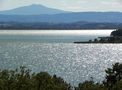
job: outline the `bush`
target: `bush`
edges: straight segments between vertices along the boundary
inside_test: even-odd
[[[62,78],[55,76],[57,75],[52,76],[50,75],[46,72],[42,72],[35,74],[31,74],[30,70],[25,68],[26,67],[20,67],[19,69],[13,70],[6,70],[0,71],[0,90],[70,90],[71,88],[71,86],[65,82]]]
[[[45,72],[41,72],[36,74],[31,72],[30,70],[24,67],[20,67],[19,69],[13,70],[0,70],[0,90],[74,90],[72,86],[71,88],[71,85],[64,81],[61,77],[57,77],[56,75],[51,76],[49,73]],[[78,87],[75,87],[75,90],[122,90],[122,64],[118,63],[114,63],[116,64],[112,65],[112,68],[107,68],[109,69],[105,70],[106,74],[106,79],[102,82],[104,83],[98,84],[100,83],[94,83],[93,79],[89,81],[85,81],[85,82],[79,84]]]
[[[108,90],[101,84],[95,83],[92,81],[86,81],[84,82],[79,84],[79,86],[74,89],[76,90]]]
[[[122,64],[118,63],[114,63],[116,64],[112,65],[112,68],[107,68],[109,69],[105,70],[106,74],[106,80],[104,81],[104,85],[110,89],[118,82],[121,80],[122,80]]]

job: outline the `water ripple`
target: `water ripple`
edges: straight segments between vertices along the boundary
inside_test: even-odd
[[[41,43],[23,42],[4,42],[0,43],[0,67],[1,69],[12,68],[16,68],[22,65],[26,66],[32,70],[33,72],[46,71],[53,75],[54,74],[60,76],[73,85],[77,85],[80,82],[90,79],[90,77],[93,77],[95,81],[102,81],[104,78],[105,74],[104,70],[109,67],[111,67],[112,64],[116,62],[122,62],[122,44],[80,44],[62,43],[55,43],[57,44],[49,43]]]

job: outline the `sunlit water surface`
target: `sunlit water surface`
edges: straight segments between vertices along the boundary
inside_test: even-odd
[[[31,42],[26,40],[25,42],[23,38],[20,40],[6,40],[5,38],[0,40],[0,68],[3,69],[14,69],[22,65],[27,67],[33,71],[31,72],[36,72],[45,71],[49,72],[51,75],[55,74],[58,76],[60,76],[65,80],[73,85],[77,85],[80,82],[84,82],[82,81],[90,79],[90,77],[93,77],[95,81],[99,82],[103,80],[104,80],[105,72],[104,70],[109,67],[111,67],[112,64],[116,62],[122,62],[122,44],[84,44],[64,43],[43,43],[39,41],[37,42],[38,41],[35,42],[32,38]]]

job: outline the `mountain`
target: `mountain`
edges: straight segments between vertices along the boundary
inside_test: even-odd
[[[37,4],[33,4],[29,6],[25,6],[17,8],[10,10],[0,11],[0,14],[9,15],[36,15],[47,14],[51,15],[49,14],[57,14],[62,13],[66,13],[66,11],[55,9],[49,8],[42,5]]]
[[[28,22],[32,23],[39,22],[57,23],[67,23],[82,22],[97,23],[122,23],[122,12],[76,12],[78,13],[74,12],[76,13],[64,13],[51,15],[47,14],[49,15],[0,15],[0,22]]]
[[[64,11],[56,9],[49,8],[42,5],[34,4],[33,5],[20,7],[15,9],[3,11],[0,11],[0,22],[19,22],[24,23],[22,22],[31,23],[38,23],[36,22],[41,23],[39,22],[44,23],[52,23],[56,24],[61,23],[75,23],[79,24],[79,23],[81,24],[82,22],[91,23],[122,23],[122,12],[72,12]]]

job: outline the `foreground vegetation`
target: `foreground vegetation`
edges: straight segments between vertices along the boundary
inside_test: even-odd
[[[122,64],[118,63],[115,63],[112,67],[105,70],[106,74],[105,80],[101,83],[94,83],[94,81],[93,80],[87,81],[84,82],[79,84],[78,87],[73,87],[62,79],[63,78],[58,77],[55,75],[52,76],[50,75],[46,72],[35,73],[31,73],[30,70],[24,67],[20,67],[19,69],[13,70],[0,70],[0,90],[122,90]]]

